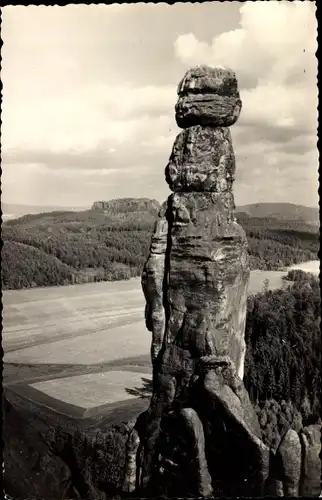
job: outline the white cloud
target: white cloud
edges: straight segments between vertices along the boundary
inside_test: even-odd
[[[315,7],[311,2],[274,2],[246,2],[240,9],[240,28],[222,34],[214,38],[211,45],[198,40],[193,34],[180,35],[175,43],[175,54],[187,67],[195,64],[206,63],[212,65],[224,65],[233,68],[241,84],[241,94],[244,106],[241,118],[242,122],[254,122],[274,124],[280,126],[316,129],[316,114],[317,92],[316,86],[317,64],[315,53],[317,49]]]
[[[240,119],[240,124],[247,124],[267,126],[272,126],[283,129],[292,129],[304,132],[315,132],[317,127],[317,109],[316,90],[309,85],[306,89],[301,86],[288,86],[274,83],[274,81],[268,80],[266,84],[259,85],[252,89],[244,90],[241,95],[243,102],[243,110]]]
[[[237,202],[272,200],[275,191],[271,187],[275,181],[285,193],[285,201],[296,201],[300,184],[307,204],[314,203],[316,184],[316,61],[314,55],[316,48],[316,22],[313,3],[307,2],[275,2],[207,2],[203,4],[179,3],[173,6],[156,4],[47,7],[43,6],[5,7],[2,11],[2,70],[3,94],[2,124],[3,188],[6,197],[16,202],[20,199],[56,204],[57,193],[79,205],[85,200],[90,204],[95,198],[108,198],[117,192],[119,196],[146,195],[146,187],[152,195],[161,199],[168,193],[163,171],[169,157],[174,137],[178,132],[174,119],[174,105],[176,101],[176,84],[190,65],[203,63],[230,66],[236,71],[240,83],[243,108],[239,122],[231,129],[238,163],[236,186]],[[263,172],[256,177],[259,184],[251,189],[255,170]]]
[[[249,74],[256,77],[259,83],[264,83],[268,80],[281,84],[289,80],[292,75],[298,76],[299,69],[303,70],[303,81],[307,80],[308,76],[304,74],[304,68],[311,78],[316,75],[316,61],[314,55],[317,48],[316,33],[317,22],[314,15],[315,7],[314,3],[297,1],[291,2],[285,1],[279,2],[271,1],[264,4],[260,2],[245,2],[240,9],[240,28],[226,32],[214,37],[211,45],[198,40],[192,33],[182,35],[178,37],[175,43],[175,52],[178,58],[188,65],[204,63],[229,66],[242,75]]]
[[[213,57],[212,50],[207,43],[198,40],[192,32],[188,34],[180,35],[176,40],[174,45],[175,53],[180,60],[188,65],[193,64],[209,64],[209,62]]]
[[[66,7],[48,7],[42,6],[14,7],[10,6],[3,9],[3,20],[2,35],[4,42],[2,53],[2,74],[4,103],[2,113],[2,146],[4,151],[11,149],[48,149],[52,151],[74,150],[83,151],[96,147],[102,142],[120,143],[152,139],[164,125],[164,119],[159,117],[172,111],[176,98],[171,85],[140,85],[121,77],[115,82],[116,68],[121,70],[130,63],[126,54],[113,52],[113,41],[126,40],[126,34],[122,32],[120,21],[129,11],[126,6],[80,6],[70,5]]]
[[[171,88],[163,87],[132,88],[127,86],[112,87],[98,85],[94,87],[86,87],[64,95],[58,94],[51,100],[38,98],[37,106],[24,95],[17,99],[12,95],[8,89],[2,116],[3,124],[3,131],[2,142],[4,150],[17,148],[24,149],[30,149],[47,148],[54,151],[73,149],[80,151],[95,147],[103,140],[109,140],[113,143],[121,143],[135,139],[141,135],[143,141],[146,133],[150,137],[156,134],[165,127],[171,126],[173,121],[171,117],[163,114],[174,108],[175,94]]]
[[[302,188],[302,198],[309,204],[317,201],[317,155],[316,146],[317,114],[317,61],[315,55],[317,48],[317,26],[314,3],[306,1],[273,2],[245,2],[240,8],[240,24],[238,28],[215,36],[210,44],[200,40],[192,33],[181,34],[175,41],[174,50],[177,57],[186,68],[199,64],[219,65],[231,67],[235,71],[240,84],[240,91],[243,104],[242,112],[239,120],[232,130],[237,160],[236,191],[237,201],[270,201],[277,192],[281,198],[283,191],[285,200],[296,202]],[[262,171],[260,180],[255,174],[256,181],[259,185],[254,186],[254,171]],[[273,188],[274,182],[278,187]]]

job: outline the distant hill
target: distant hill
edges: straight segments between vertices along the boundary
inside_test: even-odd
[[[73,207],[51,206],[28,205],[18,204],[10,204],[1,202],[1,209],[4,219],[14,218],[22,216],[28,214],[36,214],[48,212],[59,211],[79,211],[84,210],[88,207]]]
[[[92,211],[103,211],[109,213],[122,213],[140,211],[158,211],[160,207],[160,203],[155,199],[141,198],[122,198],[118,199],[114,199],[109,201],[100,201],[94,202],[91,208]]]
[[[116,212],[122,213],[126,212],[143,211],[153,209],[159,210],[160,206],[159,202],[157,200],[153,200],[146,198],[122,198],[120,199],[115,199],[107,201],[97,201],[92,204],[91,210],[97,212],[101,211]],[[1,208],[3,220],[15,219],[27,215],[36,215],[57,212],[77,212],[89,210],[89,207],[75,207],[53,206],[25,205],[1,203]]]
[[[310,224],[319,225],[319,209],[314,207],[308,207],[300,205],[288,203],[257,203],[238,206],[236,210],[238,214],[244,218],[248,216],[258,218],[272,218],[280,220],[302,221]],[[146,198],[123,198],[106,201],[97,201],[92,204],[91,211],[102,211],[107,210],[110,212],[137,211],[147,210],[155,208],[158,209],[160,206],[159,201]],[[68,207],[56,205],[54,206],[46,206],[15,204],[1,203],[1,208],[4,218],[14,218],[29,214],[37,214],[41,213],[71,211],[75,212],[88,210],[90,207],[80,207],[74,206]]]
[[[94,203],[91,209],[76,212],[70,211],[57,211],[24,215],[18,218],[5,221],[2,228],[2,236],[4,244],[2,250],[2,287],[11,289],[58,284],[80,283],[94,281],[128,279],[140,274],[149,249],[151,234],[159,208],[159,203],[153,200],[131,198]]]
[[[9,220],[3,223],[2,236],[4,244],[2,250],[2,288],[13,289],[34,286],[44,286],[94,281],[127,279],[140,275],[149,250],[151,235],[160,205],[157,201],[144,198],[122,198],[113,200],[95,202],[90,209],[79,211],[63,210],[34,214],[30,213],[19,218]],[[248,239],[251,268],[272,270],[309,260],[316,260],[319,247],[319,241],[316,227],[303,221],[281,220],[271,217],[251,217],[243,206],[243,212],[237,213],[237,219],[245,229]]]
[[[319,209],[314,207],[308,207],[300,205],[288,203],[257,203],[240,206],[237,207],[237,212],[242,212],[250,217],[263,218],[274,218],[278,220],[282,220],[299,221],[315,225],[319,225]]]

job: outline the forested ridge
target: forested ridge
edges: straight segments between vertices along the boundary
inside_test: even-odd
[[[2,251],[2,285],[4,289],[16,289],[35,286],[61,285],[94,281],[127,279],[140,275],[149,250],[151,235],[159,207],[158,201],[145,199],[120,199],[109,202],[95,202],[91,210],[76,212],[67,212],[63,211],[24,216],[4,223],[2,229],[3,246]],[[300,221],[282,221],[271,218],[253,218],[241,213],[236,215],[247,234],[248,238],[251,269],[275,270],[296,263],[317,258],[318,248],[318,236],[316,227]]]
[[[237,211],[246,213],[251,217],[262,217],[266,218],[269,217],[286,221],[290,220],[295,221],[301,221],[312,224],[319,225],[319,207],[309,207],[301,205],[289,203],[266,203],[261,202],[261,203],[250,204],[237,207]]]
[[[303,425],[309,425],[320,420],[321,412],[321,334],[320,328],[321,314],[321,299],[319,281],[316,277],[302,271],[295,270],[289,272],[285,279],[292,280],[286,290],[267,291],[248,297],[245,339],[247,347],[246,351],[244,383],[256,408],[266,441],[272,446],[278,441],[278,434],[291,424],[295,430]]]

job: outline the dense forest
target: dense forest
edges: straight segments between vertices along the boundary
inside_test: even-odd
[[[108,202],[99,202],[94,204],[91,210],[79,212],[54,212],[24,216],[4,223],[2,229],[2,285],[4,289],[15,289],[31,287],[82,283],[95,281],[128,279],[140,275],[149,250],[150,240],[159,205],[155,200],[139,199],[121,199]],[[316,227],[300,221],[281,221],[271,218],[254,218],[240,212],[237,217],[247,233],[248,238],[251,269],[274,270],[300,262],[317,258],[319,240]]]
[[[278,427],[287,426],[292,421],[295,427],[317,422],[320,417],[321,409],[321,343],[320,322],[321,300],[319,282],[317,278],[301,271],[290,271],[286,278],[293,281],[285,290],[266,291],[249,297],[246,325],[245,339],[247,344],[244,383],[259,414],[261,426],[268,441],[272,444],[278,438],[273,435]]]

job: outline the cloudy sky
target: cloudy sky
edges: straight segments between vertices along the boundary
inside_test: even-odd
[[[231,128],[237,160],[235,200],[238,205],[266,201],[298,203],[313,206],[318,204],[317,143],[316,34],[315,5],[311,2],[216,2],[189,4],[87,5],[58,7],[32,6],[5,7],[2,11],[2,79],[3,83],[2,172],[3,202],[38,205],[89,206],[94,201],[126,196],[155,198],[161,201],[170,193],[164,178],[164,171],[175,136],[180,132],[173,119],[177,85],[187,68],[199,64],[223,64],[235,70],[239,81],[243,108],[239,121]]]

